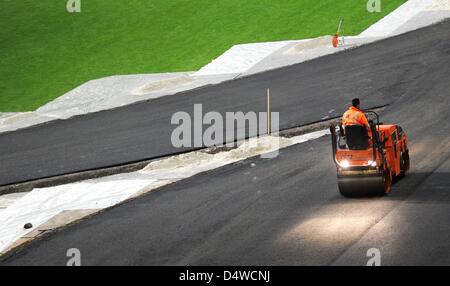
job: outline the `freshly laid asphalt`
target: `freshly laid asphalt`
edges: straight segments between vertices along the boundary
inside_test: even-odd
[[[426,83],[420,87],[415,87],[414,83],[425,76],[426,67],[432,65],[438,68],[449,63],[435,58],[447,52],[450,35],[450,21],[431,27],[344,52],[319,58],[308,62],[196,90],[143,102],[112,110],[76,117],[68,120],[51,122],[46,124],[8,133],[0,134],[0,186],[81,171],[113,166],[162,156],[185,150],[173,147],[171,143],[171,135],[176,126],[171,124],[171,116],[180,110],[193,114],[193,105],[197,103],[203,104],[203,112],[216,111],[221,113],[230,112],[266,111],[266,89],[270,86],[272,93],[272,112],[280,112],[280,129],[301,125],[342,114],[351,98],[357,96],[361,98],[365,107],[373,107],[391,103],[413,88],[426,89],[431,87],[432,83]]]
[[[450,102],[448,94],[450,82],[442,80],[450,71],[450,65],[437,66],[426,66],[426,76],[415,83],[416,90],[409,91],[381,114],[385,123],[400,123],[408,134],[412,163],[412,171],[394,185],[392,195],[381,198],[347,199],[340,196],[337,189],[335,169],[332,160],[329,136],[285,149],[274,159],[253,158],[196,176],[153,192],[131,202],[115,207],[65,230],[35,243],[4,261],[0,265],[64,265],[68,260],[66,253],[69,248],[78,248],[81,252],[82,265],[352,265],[364,265],[368,262],[367,251],[372,248],[380,249],[382,265],[450,265],[450,228],[448,224],[450,220]],[[450,63],[450,54],[436,53],[436,60]],[[434,82],[433,88],[421,88],[427,82]]]
[[[319,117],[333,108],[329,104],[335,102],[339,112],[343,110],[342,101],[360,92],[364,103],[391,102],[390,106],[381,113],[384,123],[399,123],[408,134],[412,168],[409,174],[395,183],[392,194],[382,198],[346,199],[340,196],[337,189],[335,169],[332,161],[330,138],[326,137],[284,149],[273,159],[253,158],[196,176],[165,187],[128,203],[113,208],[35,243],[3,261],[0,265],[65,265],[68,260],[66,253],[69,248],[79,248],[83,265],[366,265],[368,249],[377,248],[380,252],[381,265],[450,265],[450,138],[450,22],[417,32],[287,69],[221,85],[236,90],[238,84],[262,89],[260,79],[271,75],[276,77],[269,83],[277,86],[279,96],[285,100],[278,103],[284,126],[291,122],[302,123],[306,115]],[[306,93],[307,101],[283,88],[289,84],[296,90],[316,90],[315,95]],[[196,91],[191,102],[209,98],[203,91]],[[177,105],[178,99],[170,97],[162,100],[171,106]],[[238,103],[218,100],[229,104],[222,107],[225,111]],[[242,101],[251,102],[251,98],[242,95]],[[223,94],[234,95],[227,88]],[[305,106],[316,106],[312,111]],[[317,77],[324,82],[319,85]],[[308,80],[303,79],[312,72]],[[331,77],[338,79],[331,83]]]

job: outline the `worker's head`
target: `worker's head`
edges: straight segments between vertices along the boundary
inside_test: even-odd
[[[358,98],[354,98],[352,101],[352,106],[357,108],[360,109],[360,99]]]

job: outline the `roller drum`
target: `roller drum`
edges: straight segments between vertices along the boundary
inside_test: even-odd
[[[382,196],[389,192],[391,183],[389,179],[385,179],[386,175],[380,175],[374,176],[362,176],[348,177],[344,176],[338,177],[338,186],[341,194],[345,197],[357,197],[378,196]]]

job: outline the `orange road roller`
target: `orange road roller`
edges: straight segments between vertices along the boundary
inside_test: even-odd
[[[394,178],[405,176],[410,167],[410,161],[408,147],[407,136],[404,130],[400,126],[393,124],[384,124],[379,122],[379,115],[373,111],[366,111],[368,118],[374,118],[369,120],[370,132],[363,126],[355,125],[343,127],[341,123],[339,126],[332,125],[330,129],[332,137],[332,143],[334,162],[337,169],[337,176],[339,191],[345,197],[383,196],[391,192],[392,183]]]

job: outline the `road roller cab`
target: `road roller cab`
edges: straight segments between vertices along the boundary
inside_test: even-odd
[[[375,112],[367,111],[368,116],[374,117],[374,120],[370,120],[371,138],[365,127],[357,125],[343,127],[342,125],[330,127],[332,138],[333,155],[335,164],[337,169],[338,187],[341,194],[346,197],[369,196],[378,196],[388,194],[391,190],[393,178],[406,174],[409,169],[409,155],[407,143],[407,135],[400,126],[393,124],[385,125],[379,122],[379,116]]]

